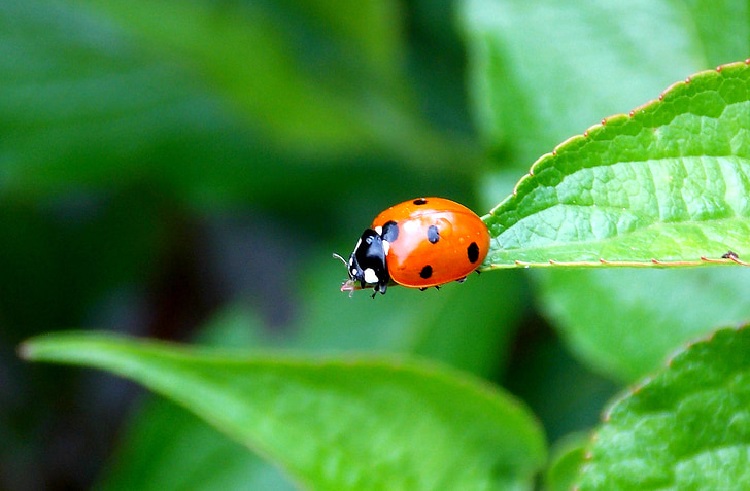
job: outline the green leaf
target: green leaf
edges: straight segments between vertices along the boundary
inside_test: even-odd
[[[530,489],[533,475],[545,459],[544,438],[535,421],[511,397],[460,374],[426,363],[379,358],[314,358],[267,356],[239,356],[208,349],[189,350],[161,343],[132,341],[111,336],[68,333],[51,335],[28,341],[21,350],[28,359],[87,365],[102,368],[137,381],[156,392],[173,399],[236,440],[276,462],[300,482],[315,489]]]
[[[750,298],[750,271],[745,269],[725,268],[699,268],[701,269],[665,270],[546,271],[536,276],[540,289],[541,308],[576,354],[595,370],[621,381],[630,382],[656,369],[680,345],[710,331],[717,325],[736,325],[747,321],[750,316],[750,308],[747,302],[737,300]]]
[[[689,19],[686,19],[685,26],[694,26],[697,32],[690,34],[700,41],[702,54],[705,59],[704,66],[715,66],[729,61],[738,59],[747,54],[750,40],[750,25],[747,21],[750,15],[750,4],[743,0],[731,0],[719,3],[712,0],[687,0],[678,4],[672,3],[674,9],[686,8]]]
[[[83,0],[68,2],[29,0],[21,2],[0,2],[0,122],[0,190],[35,197],[114,188],[129,184],[158,183],[160,195],[176,191],[177,197],[195,203],[201,212],[240,202],[266,202],[275,208],[293,203],[309,211],[309,202],[332,202],[329,190],[371,177],[374,163],[395,168],[413,183],[428,167],[441,178],[446,171],[456,177],[455,161],[474,153],[465,136],[445,132],[433,125],[422,112],[406,70],[396,1],[336,2],[217,2],[210,0],[107,1]],[[468,179],[470,165],[464,165],[457,180]],[[394,181],[383,171],[381,188]],[[288,193],[283,203],[278,198],[278,188]]]
[[[367,352],[413,354],[429,358],[484,378],[493,378],[507,365],[508,349],[524,306],[519,300],[519,292],[523,292],[522,273],[505,275],[474,275],[462,284],[451,283],[438,290],[421,291],[399,287],[392,290],[397,294],[384,297],[388,306],[370,298],[367,292],[356,292],[350,299],[330,286],[339,285],[346,277],[346,269],[340,264],[327,265],[315,264],[299,274],[299,289],[303,298],[299,305],[301,323],[287,327],[300,334],[290,341],[294,348],[309,351]],[[351,322],[341,322],[341,319],[356,319],[356,330]]]
[[[396,1],[368,0],[352,4],[348,2],[215,2],[204,0],[113,1],[79,0],[82,6],[118,25],[136,41],[163,56],[191,69],[195,77],[216,93],[227,99],[265,139],[279,148],[304,154],[331,155],[347,150],[388,146],[406,156],[418,158],[431,148],[452,154],[449,147],[419,116],[415,99],[404,76],[402,55],[403,43]]]
[[[555,444],[551,452],[550,463],[545,474],[544,485],[544,489],[548,491],[568,491],[572,489],[576,481],[585,456],[585,447],[588,441],[587,435],[583,433],[576,433],[567,436],[559,442]]]
[[[714,14],[698,11],[692,19],[682,3],[665,0],[652,0],[633,3],[541,0],[533,2],[518,0],[467,0],[462,2],[460,21],[468,40],[470,67],[469,73],[478,127],[489,147],[503,151],[496,164],[526,170],[528,163],[567,137],[607,115],[626,112],[680,76],[746,56],[747,44],[732,56],[716,61],[705,60],[703,47],[695,34],[695,24],[699,19]],[[744,0],[730,0],[726,6],[741,25],[745,18],[738,14],[747,8]],[[749,28],[745,26],[726,35],[733,35],[738,43],[746,43]],[[724,20],[717,25],[723,28],[727,25]],[[712,5],[711,11],[724,10]]]
[[[614,404],[588,450],[588,459],[582,470],[578,490],[636,489],[640,490],[695,489],[750,490],[750,412],[750,328],[718,330],[712,338],[690,346],[672,360],[669,366]]]
[[[188,411],[162,398],[151,398],[136,411],[120,436],[120,441],[115,450],[114,462],[107,463],[104,479],[94,488],[100,491],[133,490],[145,491],[204,490],[257,489],[261,490],[290,491],[296,489],[278,470],[244,448],[241,444],[226,437]]]
[[[518,183],[513,194],[484,217],[494,241],[483,268],[562,265],[587,266],[619,265],[628,266],[702,265],[711,262],[736,264],[731,258],[721,259],[730,250],[742,256],[750,256],[750,148],[750,63],[735,63],[716,70],[702,72],[671,87],[660,98],[625,115],[615,116],[558,146],[554,152],[542,156],[532,167],[531,172]]]
[[[132,490],[136,489],[144,491],[211,490],[219,489],[226,490],[261,489],[286,490],[297,489],[279,469],[254,453],[245,451],[244,447],[186,409],[156,395],[144,398],[120,431],[120,439],[95,488],[100,491]],[[206,346],[249,350],[270,347],[273,343],[261,318],[244,302],[237,302],[223,308],[202,328],[196,341]]]
[[[329,263],[312,262],[296,273],[301,294],[296,321],[282,326],[286,336],[270,336],[261,319],[243,300],[220,309],[201,331],[199,343],[213,346],[251,349],[270,348],[284,341],[284,346],[307,352],[390,352],[418,354],[480,376],[495,377],[505,365],[509,342],[523,303],[518,301],[520,270],[506,275],[485,275],[441,289],[422,292],[404,290],[386,298],[388,308],[364,295],[347,298],[335,288],[321,288],[321,285],[338,285],[343,272],[333,260]],[[263,465],[252,454],[236,455],[236,446],[227,442],[227,437],[208,427],[202,420],[190,416],[179,406],[155,402],[137,412],[121,434],[123,438],[112,460],[112,474],[105,473],[100,489],[182,490],[189,475],[192,489],[216,489],[220,480],[222,489],[285,489],[278,472],[274,472],[270,464]],[[186,457],[183,443],[187,438],[207,448]],[[323,257],[326,251],[313,250],[310,257]],[[357,318],[357,328],[353,329],[351,323],[339,320]],[[230,465],[216,466],[216,461],[228,461]],[[166,434],[159,434],[159,425],[164,426]],[[249,484],[263,480],[263,485]]]
[[[4,2],[0,7],[0,71],[5,75],[0,82],[0,129],[3,133],[3,144],[0,148],[0,187],[22,191],[23,196],[60,192],[70,193],[102,184],[142,182],[148,177],[170,175],[168,182],[174,185],[197,173],[210,174],[200,167],[208,161],[215,174],[227,174],[253,184],[247,177],[247,161],[268,166],[266,153],[253,153],[250,132],[240,127],[220,104],[218,97],[206,92],[184,68],[145,53],[113,25],[70,3],[30,0],[26,2]]]

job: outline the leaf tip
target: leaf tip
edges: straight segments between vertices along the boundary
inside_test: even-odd
[[[32,361],[35,359],[34,350],[34,345],[33,341],[25,341],[17,346],[16,351],[18,357],[26,361]]]

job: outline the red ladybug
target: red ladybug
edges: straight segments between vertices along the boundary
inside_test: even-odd
[[[487,227],[481,219],[467,207],[446,199],[433,197],[415,199],[398,204],[382,212],[374,219],[370,228],[365,230],[347,261],[337,255],[347,266],[349,278],[342,286],[342,291],[353,291],[358,283],[361,288],[374,287],[373,298],[379,291],[382,295],[391,281],[404,286],[423,289],[456,280],[462,281],[482,263],[488,252],[490,239]]]

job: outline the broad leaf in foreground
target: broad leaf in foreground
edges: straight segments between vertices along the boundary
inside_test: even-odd
[[[692,345],[676,356],[667,367],[634,391],[615,403],[606,416],[606,421],[597,433],[588,451],[587,462],[582,469],[579,485],[581,490],[637,489],[642,490],[673,489],[750,489],[750,380],[750,328],[718,330],[712,338]]]
[[[308,353],[384,352],[425,357],[475,375],[494,378],[505,363],[503,358],[521,307],[514,296],[506,295],[499,299],[495,298],[498,290],[519,291],[518,274],[490,275],[437,291],[423,293],[406,291],[389,298],[388,314],[367,296],[343,300],[337,291],[318,288],[322,284],[336,284],[339,271],[328,264],[320,264],[300,273],[299,282],[300,290],[306,292],[297,317],[301,322],[283,326],[286,332],[299,333],[293,338],[283,338],[285,345],[296,351]],[[175,491],[185,489],[187,482],[193,490],[267,489],[284,490],[290,487],[274,468],[248,452],[237,452],[238,445],[180,407],[159,398],[138,411],[120,432],[120,442],[97,489],[101,491],[131,490],[154,491]],[[241,301],[222,309],[202,328],[199,343],[213,347],[253,350],[278,348],[279,337],[269,337],[267,329],[255,311]],[[355,316],[359,319],[356,330],[335,320]],[[184,441],[197,442],[189,448],[185,448]]]
[[[628,115],[614,116],[561,144],[552,152],[541,157],[516,187],[513,194],[484,217],[494,241],[483,268],[562,265],[585,266],[617,265],[630,266],[700,265],[715,261],[728,264],[750,255],[750,149],[750,65],[750,61],[721,66],[715,70],[702,72],[669,88],[657,100],[635,109]]]
[[[169,401],[156,396],[143,401],[128,422],[118,433],[119,442],[105,468],[104,474],[93,488],[99,491],[176,491],[181,490],[204,491],[259,490],[292,491],[299,489],[283,476],[278,468],[262,460],[235,441],[224,436],[191,413]]]
[[[276,462],[302,484],[315,489],[347,490],[386,489],[531,489],[533,477],[546,458],[542,433],[534,419],[512,398],[469,377],[427,363],[370,357],[332,359],[270,356],[240,356],[209,349],[191,350],[154,342],[139,342],[106,335],[67,333],[36,338],[23,345],[22,354],[31,360],[63,362],[98,367],[129,378],[183,405],[231,437]]]

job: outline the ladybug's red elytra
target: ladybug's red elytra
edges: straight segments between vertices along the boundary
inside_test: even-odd
[[[467,207],[447,199],[433,197],[409,200],[389,208],[381,213],[374,219],[370,228],[364,231],[347,261],[337,255],[347,266],[349,278],[342,286],[342,291],[352,291],[359,283],[360,288],[374,287],[373,297],[379,292],[383,295],[391,281],[404,286],[423,289],[456,280],[462,281],[482,263],[488,252],[490,239],[487,227],[481,219]]]

